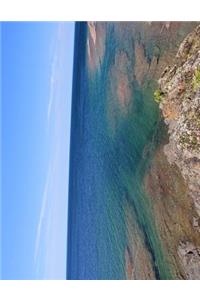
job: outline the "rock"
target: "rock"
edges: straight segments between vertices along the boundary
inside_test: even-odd
[[[199,231],[200,233],[200,227],[199,226],[200,222],[200,218],[194,217],[193,218],[193,225],[194,229]]]
[[[194,89],[194,83],[196,74],[200,69],[200,25],[194,31],[187,36],[180,46],[176,58],[175,65],[166,69],[159,81],[160,89],[164,96],[160,105],[164,118],[165,122],[168,126],[168,132],[170,136],[168,145],[166,145],[164,151],[170,163],[174,163],[179,167],[184,178],[187,183],[196,208],[200,217],[200,132],[200,82],[197,82]]]
[[[164,152],[170,164],[176,164],[181,172],[184,179],[187,184],[190,195],[193,201],[193,206],[195,209],[195,216],[191,216],[191,223],[196,231],[200,232],[200,155],[200,25],[194,31],[189,34],[181,44],[175,59],[175,65],[167,68],[159,80],[159,87],[163,97],[160,106],[165,122],[168,126],[169,142],[164,148]],[[200,248],[188,240],[184,242],[180,241],[177,251],[187,279],[200,279]]]
[[[186,275],[186,279],[200,279],[200,249],[199,247],[195,247],[195,245],[188,241],[184,242],[180,242],[179,246],[178,247],[178,254],[181,260],[185,270]]]

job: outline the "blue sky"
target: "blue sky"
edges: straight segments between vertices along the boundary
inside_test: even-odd
[[[2,23],[2,30],[2,176],[2,277],[6,279],[52,279],[64,279],[66,275],[67,210],[69,158],[70,122],[74,32],[74,23],[67,22],[49,23],[32,23],[23,22],[21,23]]]

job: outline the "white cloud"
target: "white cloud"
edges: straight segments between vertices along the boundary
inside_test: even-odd
[[[45,212],[47,207],[48,193],[49,186],[50,170],[48,172],[47,178],[44,189],[42,199],[42,205],[40,213],[39,220],[37,228],[36,237],[35,249],[34,256],[34,261],[36,264],[37,256],[38,258],[39,247],[41,235],[41,231],[42,225],[44,218]]]
[[[66,240],[67,220],[66,216],[68,185],[68,153],[69,155],[68,143],[66,139],[66,133],[69,129],[67,121],[70,115],[70,111],[66,98],[68,86],[66,83],[66,76],[68,67],[66,59],[67,39],[65,27],[62,23],[58,29],[56,38],[54,42],[54,52],[52,57],[49,80],[49,97],[47,105],[47,118],[48,124],[47,128],[49,132],[48,136],[50,145],[48,172],[44,181],[44,188],[41,197],[41,205],[36,232],[35,243],[34,260],[36,273],[36,277],[49,278],[50,274],[56,278],[56,274],[63,277],[66,271],[64,261],[66,254]]]
[[[55,49],[52,60],[51,68],[50,81],[49,80],[50,87],[48,108],[47,112],[47,116],[48,124],[49,124],[51,114],[54,101],[56,101],[56,93],[57,89],[56,88],[60,77],[62,72],[61,71],[63,59],[63,43],[66,39],[66,36],[65,27],[64,23],[60,23],[57,30],[57,34],[55,42]]]
[[[56,71],[58,60],[58,55],[56,52],[54,55],[52,64],[51,69],[50,86],[49,100],[48,107],[47,116],[48,120],[48,124],[49,124],[50,116],[52,108],[53,101],[55,97],[55,91],[56,75]]]

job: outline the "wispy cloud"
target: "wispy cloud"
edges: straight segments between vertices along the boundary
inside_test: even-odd
[[[56,74],[56,69],[58,58],[58,56],[56,52],[55,55],[54,55],[52,64],[51,69],[50,86],[49,100],[48,105],[48,109],[47,113],[48,123],[49,125],[50,116],[52,108],[52,104],[54,99],[55,94],[55,90]]]
[[[55,269],[60,271],[62,268],[62,274],[65,274],[63,260],[66,255],[65,243],[67,224],[66,212],[68,188],[66,182],[68,182],[68,156],[69,146],[66,138],[66,134],[70,127],[68,123],[70,111],[66,96],[69,86],[66,81],[69,66],[66,59],[66,52],[68,41],[66,27],[62,22],[58,28],[57,34],[54,41],[49,80],[49,96],[47,104],[47,129],[50,146],[49,151],[49,160],[46,178],[44,178],[44,187],[41,196],[41,205],[36,230],[34,256],[34,260],[37,277],[43,274],[46,279],[51,274],[55,276]]]
[[[41,239],[45,219],[48,213],[48,209],[50,196],[54,174],[55,164],[55,151],[50,151],[50,154],[48,170],[46,177],[46,182],[45,180],[44,187],[41,202],[41,206],[38,223],[36,231],[35,249],[34,254],[34,261],[37,265],[37,260],[40,253]],[[47,108],[47,128],[49,128],[49,125],[52,111],[54,102],[56,100],[56,96],[58,87],[57,84],[59,73],[59,50],[61,42],[62,42],[60,34],[60,26],[59,24],[56,35],[54,38],[54,48],[50,70],[49,83],[49,96]],[[55,135],[55,127],[53,130],[53,135]],[[59,141],[53,141],[56,143]],[[54,150],[56,149],[51,149]]]
[[[58,26],[57,33],[55,41],[55,48],[52,60],[51,66],[51,70],[49,84],[50,85],[49,92],[49,98],[47,114],[48,125],[49,125],[51,113],[52,111],[54,101],[56,101],[56,85],[58,84],[60,75],[61,75],[62,62],[63,56],[62,58],[63,45],[63,41],[65,38],[65,27],[64,23],[60,23]]]
[[[34,261],[36,264],[36,260],[38,256],[39,251],[39,247],[41,235],[41,231],[42,225],[44,219],[45,213],[47,207],[48,195],[49,181],[51,170],[49,170],[48,173],[47,178],[44,189],[42,199],[42,205],[40,213],[39,220],[36,233],[35,251],[34,254]]]

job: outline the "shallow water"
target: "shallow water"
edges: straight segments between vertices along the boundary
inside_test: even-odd
[[[129,206],[133,211],[133,217],[141,231],[147,249],[152,259],[154,272],[157,279],[164,279],[171,278],[170,271],[166,262],[159,238],[155,226],[150,204],[150,200],[143,190],[143,179],[151,157],[156,147],[156,140],[152,139],[156,135],[159,119],[158,107],[152,98],[154,83],[148,80],[142,91],[134,78],[130,78],[134,63],[134,37],[128,34],[123,39],[119,39],[112,22],[106,26],[105,52],[98,68],[92,74],[87,59],[87,27],[85,23],[77,23],[76,28],[72,113],[69,202],[69,221],[67,279],[126,279],[125,250],[128,244],[127,229],[128,224],[126,218],[125,207]],[[116,100],[121,94],[117,94],[117,87],[123,77],[122,89],[127,91],[127,99],[122,98],[121,102]],[[118,78],[119,68],[122,76]]]

